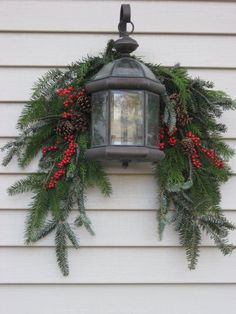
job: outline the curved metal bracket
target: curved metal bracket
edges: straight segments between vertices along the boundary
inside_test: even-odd
[[[129,34],[133,33],[134,29],[134,25],[131,20],[131,9],[129,4],[123,4],[121,5],[120,14],[120,21],[118,25],[119,34],[120,38],[115,41],[114,44],[114,48],[115,48],[117,52],[124,56],[124,55],[129,56],[129,54],[137,49],[138,45],[138,44],[135,40],[130,37],[129,38]],[[131,24],[132,28],[131,31],[127,32],[127,24]]]
[[[131,20],[131,9],[129,4],[123,4],[121,5],[120,14],[120,21],[118,27],[120,37],[122,37],[126,36],[131,33],[133,33],[134,29],[134,25]],[[129,32],[127,32],[127,24],[131,24],[132,26],[132,30]]]

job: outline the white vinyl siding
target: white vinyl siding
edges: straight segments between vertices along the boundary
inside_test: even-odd
[[[30,247],[24,245],[24,221],[31,195],[7,196],[6,188],[17,180],[37,169],[37,160],[25,169],[20,169],[14,161],[7,167],[0,166],[0,312],[10,314],[75,314],[79,313],[86,314],[212,314],[235,314],[236,264],[236,253],[224,258],[209,238],[204,236],[198,265],[195,271],[188,271],[184,251],[179,245],[178,236],[171,227],[166,228],[162,242],[158,239],[156,215],[158,187],[154,181],[151,164],[132,164],[125,170],[116,162],[104,164],[111,179],[113,190],[111,198],[104,198],[95,188],[89,191],[86,205],[96,233],[94,238],[83,229],[79,232],[81,246],[80,250],[69,249],[70,275],[65,279],[57,268],[54,247],[54,240],[52,235]],[[33,83],[51,67],[62,68],[88,54],[95,55],[104,49],[107,41],[118,37],[117,28],[121,3],[130,3],[135,30],[134,36],[140,46],[135,54],[149,61],[168,66],[178,63],[189,70],[191,76],[212,80],[217,88],[225,90],[232,97],[236,99],[236,3],[228,1],[154,1],[135,0],[129,1],[30,0],[5,1],[1,0],[0,8],[0,147],[17,134],[16,122],[24,105],[29,98]],[[227,217],[236,223],[236,203],[235,199],[236,175],[236,156],[230,161],[234,175],[222,188],[222,207]],[[222,119],[227,125],[226,142],[236,149],[236,112],[226,112]],[[236,232],[231,232],[230,240],[236,243]]]

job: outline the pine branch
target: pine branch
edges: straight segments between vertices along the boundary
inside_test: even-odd
[[[76,236],[74,232],[71,228],[69,224],[70,223],[65,223],[64,225],[66,234],[68,238],[74,247],[77,249],[79,248],[79,243]]]
[[[69,274],[68,255],[68,251],[66,237],[66,232],[64,223],[59,223],[56,229],[55,243],[56,247],[56,253],[58,265],[61,271],[64,276],[68,276]]]
[[[185,248],[186,252],[186,256],[189,263],[189,269],[195,269],[198,260],[199,254],[199,248],[201,241],[201,233],[199,227],[196,222],[195,218],[191,213],[190,211],[187,211],[182,208],[175,203],[175,204],[178,209],[178,220],[179,220],[177,225],[176,223],[176,229],[179,233],[180,244]]]
[[[26,226],[25,235],[26,243],[29,244],[33,241],[37,234],[43,226],[47,217],[49,210],[49,195],[47,191],[46,190],[42,190],[38,192],[32,197],[33,200],[30,206],[30,211],[27,217],[26,222]]]
[[[95,161],[87,161],[86,164],[86,174],[85,183],[87,187],[89,187],[98,186],[104,196],[110,196],[112,193],[112,187],[108,176],[104,170],[99,162]]]
[[[18,194],[20,194],[30,192],[35,192],[42,188],[42,183],[45,177],[45,174],[43,173],[35,173],[37,174],[32,174],[23,179],[21,179],[15,182],[12,186],[8,188],[8,194],[12,196]]]
[[[19,165],[23,168],[27,166],[36,156],[41,150],[42,148],[53,135],[54,130],[53,129],[51,125],[52,124],[46,124],[37,130],[37,133],[33,134],[30,138],[28,138],[26,143],[25,146],[25,150],[22,152],[21,157],[19,161]]]
[[[32,99],[38,99],[46,97],[47,100],[50,96],[58,86],[58,84],[62,79],[64,74],[61,70],[57,69],[51,69],[53,70],[49,70],[43,77],[39,78],[37,82],[34,85],[32,89],[33,90]]]
[[[79,215],[76,219],[75,221],[75,225],[79,227],[84,226],[88,232],[92,235],[94,235],[95,234],[91,226],[92,225],[91,221],[87,216],[85,209],[84,202],[85,197],[84,192],[83,184],[78,180],[78,183],[76,187],[76,197],[79,210]]]
[[[55,220],[50,220],[46,222],[42,229],[34,234],[31,239],[31,242],[36,242],[50,234],[55,228],[56,228],[57,224]]]
[[[163,233],[166,225],[171,223],[171,219],[168,216],[170,203],[170,199],[167,191],[162,190],[160,193],[160,207],[157,213],[158,221],[158,227],[159,239],[162,240]]]

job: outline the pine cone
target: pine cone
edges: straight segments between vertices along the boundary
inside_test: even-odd
[[[79,132],[83,132],[87,130],[88,128],[88,116],[85,114],[80,113],[76,115],[76,119],[73,122],[74,128]]]
[[[190,118],[188,114],[184,112],[183,113],[181,109],[178,105],[178,107],[176,107],[176,114],[177,124],[182,127],[183,127],[191,123],[192,122],[192,118]]]
[[[174,93],[170,95],[170,100],[175,102],[176,104],[180,104],[180,98],[179,94],[175,93]]]
[[[91,109],[91,98],[85,95],[80,97],[79,96],[77,103],[80,109],[80,112],[83,113],[90,113]]]
[[[182,111],[181,104],[181,102],[179,94],[175,93],[174,92],[171,96],[170,94],[170,100],[175,102],[176,106],[176,113],[177,125],[182,127],[186,125],[191,123],[192,122],[192,118],[190,118],[188,114]]]
[[[191,155],[193,153],[194,149],[194,145],[193,141],[189,138],[184,138],[181,142],[182,148],[183,150],[186,154]]]
[[[74,127],[72,123],[70,121],[66,120],[60,120],[58,123],[58,124],[55,130],[56,130],[56,133],[63,136],[63,137],[71,134],[74,132]]]

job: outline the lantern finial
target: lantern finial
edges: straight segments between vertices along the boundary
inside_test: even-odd
[[[135,40],[130,37],[129,38],[129,34],[132,34],[134,30],[134,25],[132,21],[131,20],[131,9],[129,4],[123,4],[121,5],[120,14],[120,21],[118,25],[119,34],[121,38],[115,41],[114,46],[117,52],[121,53],[123,55],[128,55],[132,52],[136,50],[138,46],[138,44]],[[132,28],[130,32],[127,31],[127,24],[131,24]]]

